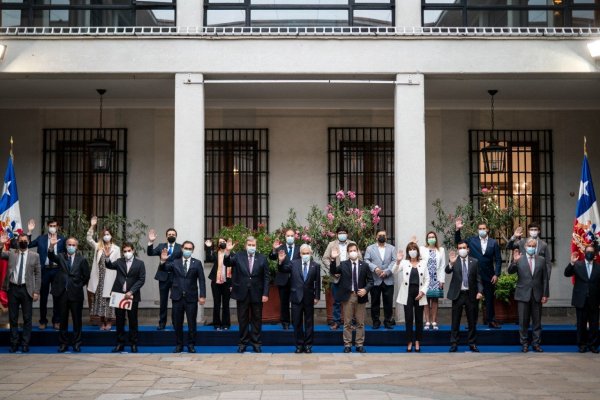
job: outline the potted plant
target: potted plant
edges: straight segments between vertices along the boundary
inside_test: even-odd
[[[495,291],[495,309],[496,319],[501,322],[518,322],[518,314],[517,303],[514,299],[514,295],[518,278],[516,274],[512,274],[502,273],[497,280]]]

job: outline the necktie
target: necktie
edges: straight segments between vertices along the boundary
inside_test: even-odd
[[[293,247],[290,245],[288,248],[288,257],[291,261],[292,258],[292,255]]]
[[[308,272],[308,265],[309,264],[305,263],[303,265],[303,275],[304,281],[306,281]]]
[[[173,251],[173,246],[171,245],[169,245],[168,250],[168,255],[171,256]]]
[[[468,289],[469,288],[468,281],[468,270],[466,262],[464,258],[462,258],[462,283],[464,287]]]
[[[18,279],[17,284],[22,284],[24,269],[24,264],[25,254],[23,253],[21,253],[20,267],[19,268]]]
[[[248,259],[248,265],[250,274],[252,274],[253,266],[253,256],[249,256]]]
[[[184,271],[186,275],[188,271],[188,260],[186,259],[184,263]]]
[[[533,275],[534,271],[533,264],[533,257],[528,257],[528,260],[531,274]]]
[[[355,262],[353,262],[352,265],[353,265],[352,272],[352,289],[353,291],[357,291],[358,287],[357,280],[358,282],[357,275],[357,267]]]

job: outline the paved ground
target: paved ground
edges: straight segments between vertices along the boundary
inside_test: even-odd
[[[321,399],[325,400],[418,399],[600,399],[600,356],[591,354],[502,354],[468,353],[446,354],[257,354],[247,353],[242,355],[232,354],[168,355],[144,354],[97,355],[93,354],[31,355],[0,355],[0,397],[12,400],[27,399],[147,399],[264,399],[268,400]]]

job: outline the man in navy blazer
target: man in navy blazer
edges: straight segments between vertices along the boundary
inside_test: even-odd
[[[188,336],[187,345],[189,353],[195,353],[196,324],[199,302],[202,306],[205,302],[206,296],[206,287],[203,267],[201,261],[192,257],[195,246],[192,241],[185,241],[182,245],[182,257],[173,261],[168,261],[169,256],[167,248],[162,250],[161,257],[161,263],[158,269],[168,271],[173,274],[173,282],[171,290],[172,310],[172,322],[175,330],[176,340],[176,347],[173,353],[180,353],[183,349],[183,323],[185,314],[188,324]]]
[[[112,263],[109,256],[111,249],[105,249],[105,266],[109,269],[116,270],[117,274],[111,291],[125,294],[125,299],[132,299],[132,306],[131,310],[127,310],[119,308],[115,308],[117,332],[117,344],[112,350],[112,352],[120,352],[124,350],[125,337],[125,313],[129,321],[129,339],[132,353],[137,353],[138,331],[138,306],[141,299],[140,291],[145,282],[146,271],[144,262],[134,256],[134,246],[130,243],[124,243],[122,247],[123,256]]]
[[[284,249],[280,250],[278,256],[278,271],[289,274],[291,287],[292,317],[296,347],[295,353],[312,353],[312,348],[314,333],[314,306],[319,302],[321,289],[320,268],[319,264],[311,260],[312,252],[311,246],[303,243],[300,247],[300,259],[289,260]]]
[[[36,225],[34,219],[28,220],[28,230],[27,235],[30,241],[29,248],[36,248],[40,259],[42,277],[40,297],[40,310],[39,329],[44,330],[48,324],[47,313],[47,304],[51,286],[58,271],[58,265],[48,258],[48,253],[51,238],[57,238],[57,242],[54,248],[54,254],[61,254],[65,252],[65,238],[58,234],[58,221],[52,218],[47,221],[47,233],[39,236],[32,242],[31,235]],[[59,330],[60,316],[60,312],[56,306],[53,306],[52,323],[55,330]],[[53,305],[58,300],[53,296]]]
[[[479,271],[483,286],[486,309],[486,321],[489,327],[495,329],[500,328],[500,324],[495,320],[494,299],[494,287],[501,272],[502,262],[499,243],[494,239],[489,237],[489,229],[486,223],[483,222],[478,224],[478,236],[469,237],[465,240],[469,248],[469,255],[477,259],[479,266]],[[456,228],[455,235],[455,243],[457,244],[462,240],[461,235],[461,230],[463,226],[463,220],[458,218],[455,223]]]
[[[278,270],[276,274],[274,282],[278,286],[280,299],[280,321],[284,330],[289,329],[290,321],[290,293],[291,289],[290,282],[290,274],[282,271]],[[296,260],[300,259],[300,254],[299,247],[295,243],[295,233],[293,229],[288,229],[285,233],[285,244],[281,244],[279,240],[274,241],[272,250],[269,255],[269,259],[274,261],[278,260],[278,253],[283,250],[288,260]]]
[[[153,244],[157,237],[155,229],[151,229],[148,234],[149,240],[147,248],[147,256],[161,256],[162,252],[166,249],[169,257],[167,261],[171,262],[176,259],[181,258],[182,254],[181,245],[176,242],[177,232],[173,227],[166,230],[167,243],[161,243],[154,248]],[[172,273],[165,270],[157,269],[154,279],[159,282],[159,322],[156,330],[163,330],[166,326],[168,303],[169,294],[172,284]]]
[[[592,244],[585,247],[584,260],[578,260],[579,257],[577,253],[572,253],[570,262],[565,269],[564,275],[567,277],[575,276],[575,282],[573,286],[572,297],[572,305],[576,307],[577,327],[577,340],[580,353],[584,353],[588,349],[594,353],[598,353],[599,339],[598,335],[599,317],[600,293],[600,264],[595,261],[597,254],[596,246]]]
[[[255,353],[261,353],[262,306],[268,300],[270,276],[267,258],[263,255],[256,252],[256,239],[250,235],[246,240],[245,250],[231,255],[234,245],[231,240],[228,240],[224,259],[224,265],[232,268],[232,288],[231,297],[237,301],[237,311],[240,333],[240,341],[237,352],[241,353],[245,352],[247,345],[251,344]],[[249,329],[249,324],[252,324],[252,330]]]

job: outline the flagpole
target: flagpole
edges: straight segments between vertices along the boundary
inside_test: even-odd
[[[585,136],[584,137],[584,156],[587,156],[587,140]]]
[[[10,156],[12,160],[14,158],[13,153],[13,138],[11,135],[10,140]]]

